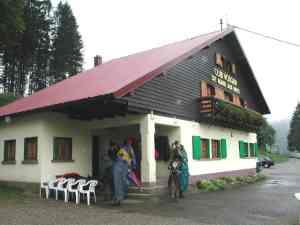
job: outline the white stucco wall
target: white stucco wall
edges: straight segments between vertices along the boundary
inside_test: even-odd
[[[0,180],[5,181],[33,182],[40,182],[41,166],[41,162],[43,151],[42,151],[45,141],[43,133],[43,121],[41,115],[33,115],[20,118],[13,118],[10,123],[6,123],[3,121],[0,122]],[[29,137],[34,137],[38,135],[38,164],[21,164],[24,159],[24,138]],[[8,165],[1,164],[4,159],[4,140],[13,140],[14,138],[16,141],[16,164]]]
[[[193,175],[198,175],[215,173],[231,171],[237,170],[252,169],[256,167],[256,159],[254,158],[241,159],[239,156],[239,141],[242,140],[251,143],[256,143],[256,134],[230,129],[202,124],[195,122],[159,116],[155,115],[153,118],[155,124],[159,124],[172,126],[180,128],[180,137],[179,141],[183,144],[188,154],[190,174]],[[202,138],[214,139],[218,139],[225,138],[227,141],[227,158],[225,159],[211,160],[207,159],[199,160],[193,160],[192,153],[192,136],[199,136]]]
[[[39,114],[22,116],[12,119],[11,123],[7,124],[3,122],[0,123],[0,180],[28,182],[37,182],[52,179],[57,175],[69,172],[77,172],[84,176],[92,173],[92,135],[99,133],[102,129],[123,127],[122,134],[122,140],[127,134],[134,135],[126,131],[125,127],[129,125],[139,125],[139,129],[135,129],[134,133],[140,132],[142,139],[144,134],[145,136],[144,141],[142,140],[142,157],[145,163],[142,167],[144,171],[144,180],[155,181],[155,177],[165,176],[167,174],[161,169],[166,169],[166,165],[162,163],[157,163],[154,159],[154,133],[169,136],[171,142],[178,139],[185,147],[188,154],[190,171],[191,175],[198,175],[256,168],[256,158],[240,159],[239,154],[239,140],[254,143],[256,142],[256,134],[202,124],[196,122],[161,116],[153,115],[132,116],[120,117],[102,120],[82,121],[70,119],[65,115],[54,113],[41,113]],[[225,138],[227,141],[227,158],[220,160],[193,160],[192,155],[192,136],[199,136],[203,138],[218,139]],[[53,156],[53,137],[71,137],[73,142],[73,158],[74,162],[52,162]],[[22,164],[24,153],[24,138],[38,136],[38,164],[30,165]],[[3,151],[4,140],[16,139],[17,143],[16,148],[16,165],[5,165],[1,164],[4,155]]]
[[[41,174],[43,180],[49,180],[54,179],[56,175],[60,175],[65,173],[76,172],[83,176],[92,175],[92,146],[91,148],[92,138],[89,130],[86,126],[86,122],[75,120],[70,119],[65,116],[60,114],[53,114],[48,114],[45,118],[44,123],[45,145],[43,150],[43,156],[41,168]],[[72,138],[72,162],[52,162],[53,158],[53,141],[54,137],[65,137]]]

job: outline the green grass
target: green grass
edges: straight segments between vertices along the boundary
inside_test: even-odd
[[[276,165],[276,163],[280,163],[288,161],[288,157],[289,156],[275,153],[269,153],[268,156],[270,156],[274,162]]]
[[[5,202],[16,201],[21,200],[25,198],[24,191],[22,189],[18,188],[2,186],[0,186],[0,202]]]
[[[276,165],[276,163],[280,163],[288,161],[288,159],[289,159],[287,155],[275,153],[272,153],[260,150],[260,151],[259,155],[262,156],[267,156],[271,158],[274,162]]]

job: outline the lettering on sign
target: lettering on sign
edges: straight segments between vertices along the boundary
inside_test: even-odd
[[[214,72],[212,76],[211,75],[211,80],[216,83],[238,94],[240,94],[240,90],[238,86],[238,82],[233,76],[226,72],[218,68],[214,68]]]

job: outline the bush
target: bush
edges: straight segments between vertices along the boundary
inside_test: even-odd
[[[218,189],[223,190],[225,189],[226,182],[222,179],[216,179],[211,181]]]
[[[236,181],[237,180],[233,177],[227,176],[229,177],[222,177],[218,179],[225,180],[223,181],[227,184],[234,184]]]
[[[207,180],[198,181],[197,183],[197,187],[199,190],[210,191],[223,190],[227,187],[233,186],[238,184],[238,185],[255,183],[260,181],[266,179],[266,176],[259,174],[258,175],[252,176],[247,176],[227,177],[222,177],[217,179]]]
[[[219,120],[223,120],[225,122],[236,124],[242,128],[246,128],[246,130],[255,130],[260,127],[263,123],[263,119],[262,115],[248,108],[245,108],[239,107],[225,101],[221,100],[218,99],[218,101],[216,105],[218,110],[218,118]]]
[[[198,189],[206,191],[214,191],[219,190],[219,187],[215,185],[216,184],[209,180],[202,180],[204,181],[199,181],[197,184]]]

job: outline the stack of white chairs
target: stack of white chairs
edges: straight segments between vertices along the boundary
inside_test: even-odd
[[[70,182],[68,186],[68,191],[70,194],[74,194],[75,193],[76,204],[79,204],[80,199],[79,188],[80,186],[85,184],[87,182],[83,179],[80,179],[74,182]]]
[[[80,203],[81,194],[85,199],[85,196],[87,200],[87,204],[90,205],[90,202],[91,196],[94,197],[95,204],[96,202],[96,196],[95,189],[98,184],[98,180],[91,180],[87,182],[83,179],[79,179],[76,182],[74,178],[59,178],[55,180],[48,182],[41,182],[40,192],[40,196],[42,196],[42,190],[44,189],[46,193],[46,199],[50,198],[49,197],[49,194],[51,190],[55,191],[55,199],[58,200],[58,193],[63,191],[64,195],[64,200],[66,204],[69,200],[70,194],[75,194],[76,204]]]
[[[94,200],[96,204],[96,196],[95,189],[98,184],[98,181],[94,180],[91,180],[89,181],[85,184],[83,184],[78,187],[79,189],[79,198],[75,201],[79,203],[80,201],[80,195],[83,194],[84,198],[86,195],[87,199],[87,204],[90,205],[90,202],[91,194],[93,194]]]
[[[56,198],[57,201],[58,199],[58,194],[59,192],[63,192],[64,194],[64,200],[66,204],[68,201],[68,185],[76,180],[73,178],[69,178],[67,179],[62,180],[64,181],[58,182],[56,189],[55,187],[56,196],[55,194]]]

